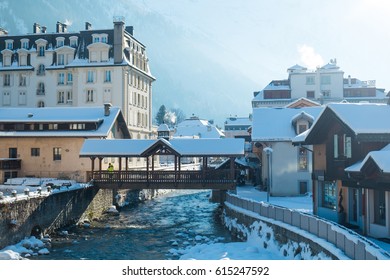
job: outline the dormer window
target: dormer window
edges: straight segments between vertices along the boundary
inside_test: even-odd
[[[10,40],[5,40],[5,48],[9,50],[12,50],[13,48],[13,40],[12,40],[8,39]]]
[[[294,128],[297,135],[302,133],[309,129],[315,118],[303,111],[293,117],[292,120],[292,124]]]
[[[64,54],[57,54],[57,65],[64,65],[65,63],[65,58]]]
[[[69,38],[70,42],[70,46],[74,48],[76,48],[78,43],[78,39],[77,36],[72,36]]]
[[[58,48],[64,46],[64,42],[65,38],[63,37],[57,37],[56,40],[56,47]]]
[[[21,39],[21,47],[26,50],[30,49],[29,48],[29,39]]]

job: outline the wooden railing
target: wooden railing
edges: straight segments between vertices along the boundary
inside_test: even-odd
[[[151,188],[166,188],[174,186],[176,188],[212,188],[212,186],[216,186],[216,188],[224,188],[229,189],[235,186],[235,179],[229,170],[223,170],[187,171],[160,171],[133,170],[129,171],[115,171],[111,172],[107,171],[95,171],[87,173],[88,178],[97,186],[103,188],[110,188],[114,187],[127,188],[136,188],[141,186]]]

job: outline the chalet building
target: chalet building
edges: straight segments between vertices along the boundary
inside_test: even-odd
[[[37,177],[68,178],[82,182],[86,182],[86,172],[91,170],[91,159],[79,159],[79,153],[85,139],[129,139],[130,135],[124,118],[119,107],[112,107],[108,103],[103,107],[64,107],[56,108],[52,107],[38,108],[0,108],[0,183],[5,182],[8,178],[23,177]],[[104,169],[110,161],[117,167],[119,163],[114,159],[106,158],[99,163]]]
[[[113,27],[108,29],[93,29],[91,24],[86,22],[85,29],[78,32],[68,32],[66,24],[57,21],[55,32],[49,33],[47,28],[36,23],[33,27],[33,33],[17,35],[12,35],[5,32],[0,32],[0,108],[12,108],[52,107],[61,108],[90,107],[102,106],[105,102],[120,107],[132,139],[146,139],[151,138],[152,124],[152,83],[155,79],[151,73],[145,45],[134,37],[133,26],[125,26],[123,17],[114,18]]]
[[[254,152],[257,153],[261,161],[261,170],[262,184],[264,189],[270,188],[270,196],[285,196],[302,195],[312,191],[312,183],[311,179],[312,167],[312,161],[311,146],[305,147],[294,147],[291,140],[311,127],[324,107],[316,106],[315,107],[293,108],[253,108],[252,142],[254,147]]]
[[[296,137],[292,142],[299,147],[305,147],[305,145],[313,145],[313,171],[312,175],[313,181],[313,212],[317,215],[346,225],[355,228],[363,233],[373,237],[390,238],[390,199],[389,162],[390,124],[388,120],[390,116],[390,106],[382,104],[358,104],[340,103],[338,104],[328,104],[310,130]]]
[[[374,103],[387,103],[388,99],[384,89],[376,88],[376,80],[362,81],[356,78],[351,78],[351,75],[344,79],[344,73],[336,63],[335,58],[327,64],[314,70],[310,70],[299,65],[295,65],[287,69],[288,75],[287,79],[271,81],[263,90],[255,92],[252,102],[252,108],[265,107],[286,107],[289,103],[301,98],[305,98],[321,104],[326,104],[332,102],[340,102],[344,100],[350,103],[357,103],[363,101]]]

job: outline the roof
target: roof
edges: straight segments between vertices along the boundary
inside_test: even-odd
[[[296,135],[295,129],[292,123],[298,117],[303,116],[309,119],[316,119],[323,109],[322,107],[308,107],[304,108],[253,108],[252,141],[291,141]]]
[[[314,123],[310,130],[304,135],[300,135],[293,140],[294,143],[307,142],[311,143],[313,138],[320,132],[324,130],[324,125],[329,125],[329,114],[333,114],[338,120],[351,130],[356,136],[371,135],[388,135],[390,138],[390,122],[388,121],[390,118],[390,106],[385,104],[363,103],[330,103],[325,108],[321,114]]]
[[[173,150],[177,155],[190,157],[193,156],[239,156],[244,155],[244,139],[228,138],[217,138],[215,139],[173,139],[169,141],[162,139],[146,139],[142,140],[138,139],[87,139],[85,140],[80,152],[80,157],[100,156],[109,157],[137,157],[146,156],[145,152],[158,145],[167,145],[167,147]]]
[[[252,121],[251,118],[247,117],[228,117],[230,118],[226,118],[224,125],[227,126],[250,126],[252,125]]]
[[[177,125],[176,130],[176,131],[173,137],[186,137],[199,136],[199,138],[219,138],[224,137],[224,134],[217,128],[206,120],[202,120],[198,118],[194,117],[193,118],[187,119]]]
[[[371,160],[375,163],[380,170],[385,173],[390,173],[390,144],[386,145],[382,150],[378,151],[373,151],[369,152],[363,160],[356,163],[350,166],[345,169],[346,172],[361,172],[366,164]]]
[[[74,123],[94,123],[98,124],[97,128],[93,130],[31,130],[0,131],[0,137],[107,137],[116,120],[119,118],[124,121],[119,107],[111,107],[109,116],[104,116],[104,109],[103,105],[98,107],[55,107],[33,108],[0,108],[0,123],[13,123],[36,124],[43,123],[47,124]]]

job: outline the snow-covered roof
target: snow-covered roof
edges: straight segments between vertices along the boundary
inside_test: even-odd
[[[166,131],[168,131],[169,133],[170,130],[167,124],[159,124],[161,125],[157,128],[157,132]]]
[[[301,66],[297,64],[295,64],[295,65],[288,68],[287,70],[292,71],[290,70],[294,71],[298,70],[299,71],[305,71],[308,69],[305,67]]]
[[[285,107],[292,108],[302,107],[317,106],[321,106],[321,104],[313,100],[307,99],[309,98],[302,97],[295,100],[293,101],[285,106]],[[304,105],[306,106],[301,106]]]
[[[199,136],[199,138],[219,138],[224,137],[224,134],[217,128],[206,120],[203,120],[198,118],[192,117],[194,118],[187,119],[177,125],[176,130],[176,131],[173,137],[186,137]]]
[[[85,140],[80,152],[80,157],[100,156],[111,157],[127,157],[140,157],[144,152],[157,143],[161,143],[163,145],[167,145],[181,156],[235,156],[244,155],[244,139],[234,138],[217,138],[215,139],[172,139],[168,141],[164,139],[94,139],[87,139]]]
[[[385,173],[390,173],[390,143],[381,150],[379,151],[373,151],[369,152],[363,160],[356,163],[346,168],[345,169],[346,172],[360,172],[363,170],[362,169],[369,159],[373,160],[380,170]]]
[[[291,141],[296,135],[296,131],[292,124],[293,119],[302,114],[310,119],[313,118],[313,119],[317,118],[323,108],[321,107],[306,107],[304,108],[254,108],[253,111],[252,140],[253,141]]]
[[[343,122],[357,134],[366,133],[390,133],[390,106],[385,104],[363,103],[331,103],[326,106],[333,111],[340,119]]]
[[[104,137],[108,136],[111,129],[121,112],[119,107],[111,107],[109,116],[104,116],[104,106],[97,107],[55,107],[33,108],[0,108],[0,123],[7,123],[16,124],[14,123],[37,124],[42,123],[49,124],[72,123],[94,123],[98,124],[95,130],[26,130],[0,131],[0,137]]]
[[[225,126],[251,126],[252,124],[252,120],[248,117],[228,117],[230,118],[226,118],[225,122]]]
[[[334,63],[327,63],[327,64],[321,67],[321,69],[326,70],[337,70],[341,68]]]

